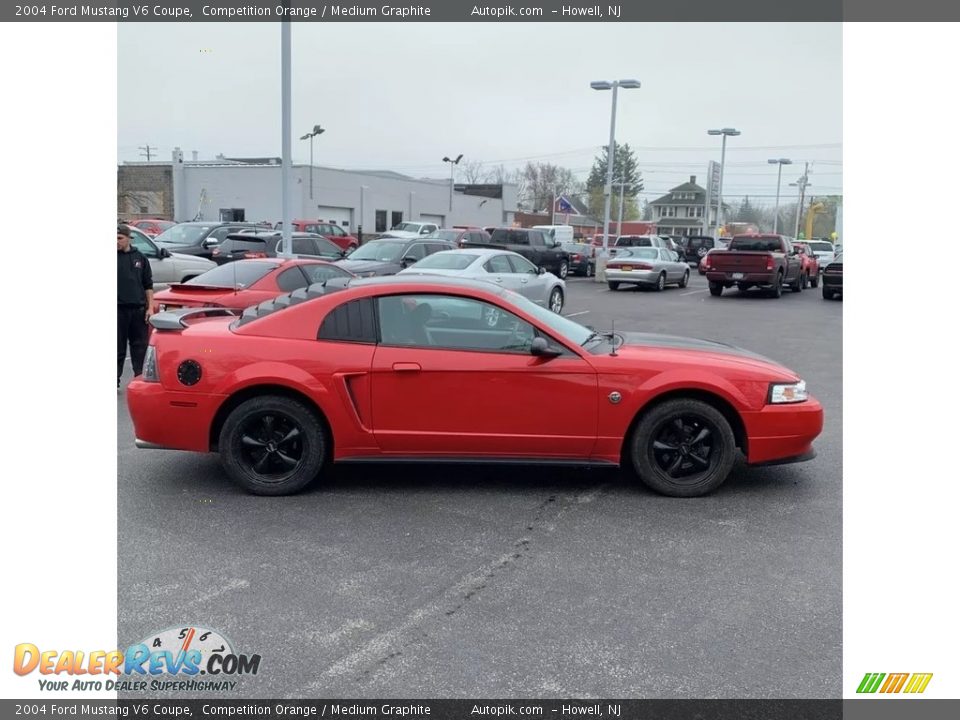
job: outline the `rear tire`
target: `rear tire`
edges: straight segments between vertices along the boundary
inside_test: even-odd
[[[620,283],[615,281],[608,281],[608,286],[609,290],[614,291],[618,290]]]
[[[288,495],[299,491],[319,474],[326,462],[328,443],[326,430],[317,415],[301,402],[287,397],[266,395],[252,398],[242,403],[232,411],[225,421],[219,437],[219,448],[221,464],[232,480],[250,493],[269,496]]]
[[[723,289],[723,285],[718,282],[712,282],[712,280],[709,284],[709,291],[712,296],[718,297],[722,295]]]
[[[779,298],[782,296],[783,284],[783,272],[778,272],[774,285],[770,291],[770,295],[774,298]]]
[[[661,273],[658,277],[657,282],[655,286],[655,291],[661,291],[665,288],[666,284],[666,277],[665,273]]]
[[[717,409],[699,400],[677,399],[667,401],[653,408],[639,422],[630,439],[630,456],[634,470],[644,484],[656,492],[673,497],[694,497],[706,494],[716,489],[728,476],[736,459],[737,452],[735,438],[729,423]]]
[[[790,288],[793,293],[799,293],[803,291],[804,285],[803,279],[804,277],[804,272],[799,272],[795,281],[790,284]]]
[[[814,276],[810,278],[810,286],[815,289],[818,287],[819,283],[819,274],[815,274]]]

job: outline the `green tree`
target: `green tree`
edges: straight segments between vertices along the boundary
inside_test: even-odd
[[[745,196],[741,202],[737,212],[733,217],[728,218],[730,221],[737,222],[751,223],[760,226],[764,221],[764,214],[762,209],[755,206],[751,203],[749,197]]]
[[[626,183],[624,190],[624,219],[628,219],[632,207],[632,220],[639,216],[635,197],[643,190],[643,182],[636,158],[628,144],[615,143],[613,174],[614,184],[611,200],[611,216],[614,220],[618,215],[619,187],[616,183],[622,182]],[[598,218],[602,218],[604,207],[604,189],[607,179],[608,149],[605,145],[596,157],[586,183],[591,214]]]

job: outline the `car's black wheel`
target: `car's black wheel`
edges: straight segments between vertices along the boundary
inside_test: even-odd
[[[709,291],[712,296],[721,296],[723,291],[723,287],[722,283],[710,281],[709,284]]]
[[[688,284],[690,276],[689,270],[687,270],[678,284],[679,288],[686,288]]]
[[[569,273],[569,265],[567,261],[561,261],[559,269],[558,276],[561,279],[566,279]]]
[[[818,287],[819,283],[819,275],[818,273],[814,275],[815,276],[809,278],[810,286],[814,289]]]
[[[782,272],[778,272],[774,283],[770,291],[770,295],[775,298],[779,298],[782,296],[783,286],[783,276]]]
[[[549,309],[557,314],[561,313],[564,303],[564,295],[562,289],[558,287],[552,290],[549,300]]]
[[[833,292],[830,290],[825,286],[823,286],[822,291],[822,295],[823,299],[828,299],[828,300],[833,298]]]
[[[642,418],[631,437],[630,452],[634,469],[644,484],[659,493],[674,497],[693,497],[703,495],[716,489],[727,477],[735,461],[737,452],[735,438],[729,423],[717,409],[699,400],[677,399],[667,401],[655,407]]]
[[[608,288],[612,291],[616,291],[619,287],[620,283],[615,281],[608,281]]]
[[[280,396],[259,396],[246,401],[237,406],[226,419],[219,437],[219,450],[222,465],[232,480],[249,492],[260,495],[285,495],[295,493],[316,477],[324,465],[328,444],[325,429],[316,414],[298,400]]]

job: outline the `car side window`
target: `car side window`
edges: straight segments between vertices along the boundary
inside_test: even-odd
[[[537,275],[539,272],[536,266],[528,260],[520,256],[506,256],[513,268],[513,272],[518,273],[534,275]]]
[[[509,261],[508,256],[504,255],[496,255],[486,262],[483,267],[487,272],[494,273],[513,273],[514,270]]]
[[[534,326],[500,307],[470,298],[438,294],[434,295],[400,295],[377,298],[382,343],[386,345],[468,351],[527,354],[536,335]]]
[[[131,243],[135,249],[148,258],[158,258],[159,254],[155,245],[143,234],[139,232],[131,232]]]
[[[296,237],[292,239],[293,243],[293,250],[294,254],[303,255],[318,255],[317,250],[312,238]]]
[[[206,239],[211,239],[220,242],[229,234],[233,232],[237,232],[243,228],[219,227],[210,232]]]
[[[346,236],[346,232],[343,229],[336,225],[331,225],[330,228],[331,232],[329,233],[337,237],[342,237]]]
[[[377,331],[375,307],[373,298],[362,298],[343,303],[329,312],[324,319],[318,331],[318,339],[344,342],[377,343]]]
[[[285,270],[280,273],[277,278],[277,284],[279,288],[285,292],[291,292],[294,290],[305,287],[309,284],[306,277],[299,267],[293,267]]]
[[[332,264],[310,264],[299,266],[308,278],[309,284],[326,282],[328,280],[336,278],[346,278],[351,276],[348,272]]]
[[[423,258],[428,254],[426,250],[427,250],[425,243],[415,243],[407,248],[403,255],[404,258],[409,257],[419,260]]]

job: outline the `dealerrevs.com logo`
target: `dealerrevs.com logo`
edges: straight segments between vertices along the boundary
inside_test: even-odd
[[[870,694],[874,693],[889,694],[903,693],[908,694],[916,694],[923,693],[933,676],[933,673],[866,673],[856,691],[859,694]]]
[[[236,676],[257,675],[262,657],[258,654],[243,654],[235,652],[231,643],[219,632],[197,626],[171,628],[155,633],[123,650],[85,652],[81,650],[42,650],[32,643],[19,643],[14,650],[14,673],[25,677],[37,671],[42,677],[38,681],[40,689],[46,691],[91,690],[128,691],[232,691],[237,686]],[[72,681],[63,676],[73,676]]]

